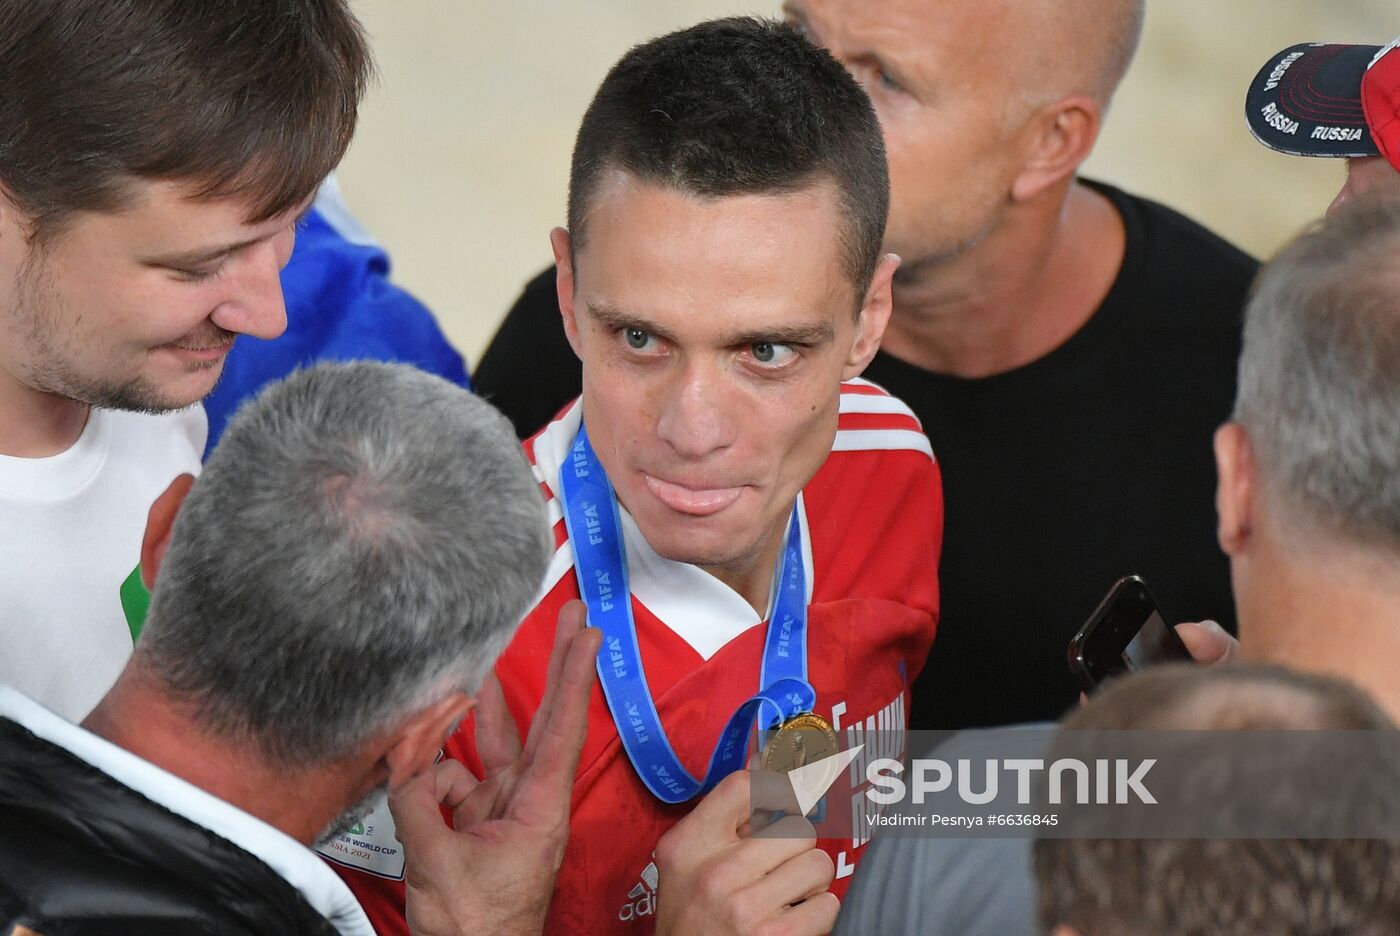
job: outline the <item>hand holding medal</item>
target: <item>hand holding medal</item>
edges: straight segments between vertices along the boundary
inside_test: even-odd
[[[790,814],[753,836],[745,832],[753,812],[780,811],[785,803],[764,801],[766,788],[753,784],[760,772],[740,771],[730,775],[695,805],[695,809],[661,838],[656,850],[659,880],[656,936],[736,936],[772,927],[795,936],[819,936],[833,929],[841,903],[829,890],[836,870],[830,856],[816,847],[815,831],[806,819]]]

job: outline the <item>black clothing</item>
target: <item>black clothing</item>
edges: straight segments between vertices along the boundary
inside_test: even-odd
[[[334,936],[338,930],[307,903],[299,891],[269,866],[225,838],[161,806],[59,746],[38,737],[12,720],[0,718],[0,931],[9,932],[9,924],[20,923],[47,936],[151,936],[304,934]]]
[[[1217,545],[1212,434],[1233,407],[1242,311],[1257,262],[1176,211],[1110,187],[1091,183],[1111,200],[1125,222],[1126,248],[1122,269],[1100,309],[1066,344],[1033,363],[994,377],[966,380],[926,371],[881,351],[863,375],[905,401],[919,417],[942,468],[945,504],[940,625],[926,668],[914,685],[912,728],[949,728],[1053,720],[1077,699],[1079,689],[1067,668],[1066,645],[1116,579],[1127,574],[1143,575],[1172,621],[1213,618],[1233,632],[1234,614],[1226,559]],[[530,283],[493,342],[473,380],[527,435],[580,391],[579,366],[561,332],[551,269]]]
[[[550,266],[529,282],[499,328],[471,375],[473,390],[498,408],[511,420],[520,439],[528,439],[581,393],[581,365],[564,333],[556,293],[556,267]]]
[[[1079,696],[1066,662],[1067,644],[1114,582],[1126,574],[1142,575],[1172,621],[1212,618],[1235,630],[1228,562],[1216,540],[1214,431],[1233,408],[1243,305],[1258,264],[1239,250],[1169,208],[1103,186],[1126,224],[1127,242],[1122,269],[1100,309],[1066,344],[1031,364],[994,377],[968,380],[930,373],[887,355],[878,356],[865,375],[905,401],[917,413],[941,463],[945,493],[945,537],[940,569],[941,622],[929,662],[914,686],[911,726],[921,728],[1008,724],[1058,718]]]

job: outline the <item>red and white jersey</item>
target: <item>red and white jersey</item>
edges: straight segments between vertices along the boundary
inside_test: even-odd
[[[797,499],[809,601],[809,679],[818,694],[815,709],[841,731],[903,728],[907,718],[908,687],[923,665],[933,640],[938,612],[937,572],[943,517],[940,477],[929,443],[908,407],[868,381],[855,380],[842,385],[839,423],[831,454]],[[649,548],[629,514],[621,512],[635,624],[648,682],[668,737],[687,769],[702,777],[722,728],[737,708],[757,691],[766,624],[744,598],[698,567],[665,559]],[[625,753],[600,688],[594,687],[588,732],[573,793],[571,832],[545,931],[550,934],[652,933],[657,879],[652,853],[658,838],[691,809],[689,804],[665,805],[644,787]],[[580,595],[559,497],[559,472],[580,425],[578,401],[525,445],[548,503],[557,547],[541,595],[496,668],[509,706],[524,734],[541,702],[559,608]],[[339,868],[381,934],[405,934],[403,882],[340,864]],[[836,894],[842,895],[862,851],[865,839],[823,840],[837,867]],[[470,719],[446,742],[445,753],[480,774]]]

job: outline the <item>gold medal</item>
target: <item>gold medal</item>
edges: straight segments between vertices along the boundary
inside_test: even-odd
[[[805,713],[792,717],[775,730],[763,753],[763,767],[767,770],[780,773],[786,773],[833,756],[839,753],[839,740],[830,722],[814,713]]]

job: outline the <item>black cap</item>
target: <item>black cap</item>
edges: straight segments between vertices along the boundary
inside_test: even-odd
[[[1381,155],[1362,107],[1362,78],[1383,47],[1376,45],[1350,45],[1310,43],[1291,46],[1269,59],[1251,84],[1246,99],[1246,116],[1252,134],[1267,147],[1290,155],[1355,158]]]

